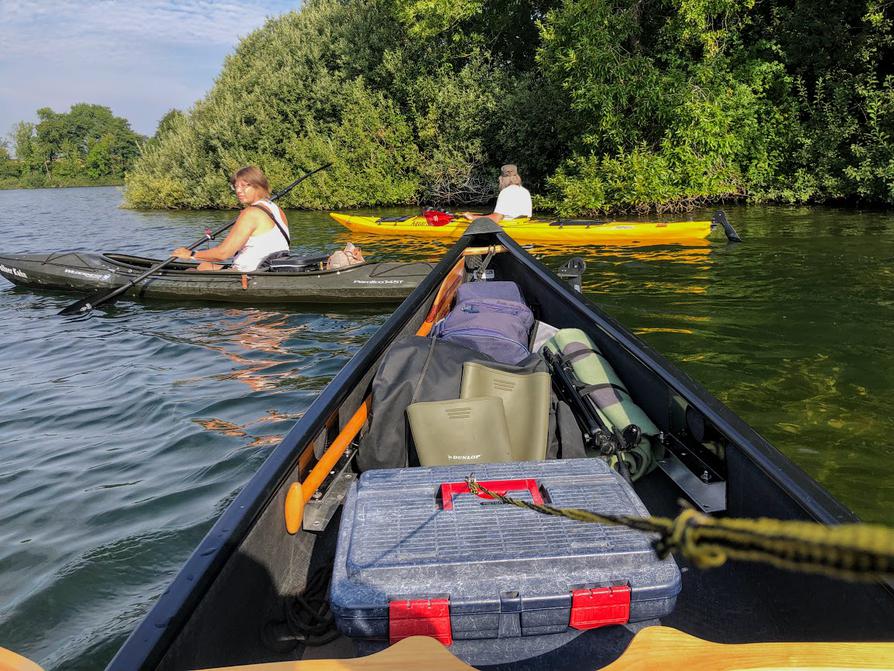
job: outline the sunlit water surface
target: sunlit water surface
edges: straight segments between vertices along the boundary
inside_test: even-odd
[[[0,279],[0,486],[0,644],[30,657],[48,669],[100,669],[161,592],[219,514],[330,379],[384,322],[392,308],[238,307],[196,303],[121,303],[83,319],[63,319],[55,313],[73,301],[72,294],[23,291]],[[827,209],[736,208],[728,212],[746,243],[599,249],[535,248],[551,268],[575,253],[588,260],[584,291],[602,307],[693,376],[865,519],[894,524],[894,358],[890,344],[894,301],[894,215]],[[135,212],[122,210],[117,188],[0,192],[0,238],[5,253],[72,249],[129,252],[161,257],[230,220],[232,212]],[[328,251],[352,238],[373,258],[436,259],[446,247],[441,243],[351,237],[323,213],[289,212],[293,239],[300,251]]]

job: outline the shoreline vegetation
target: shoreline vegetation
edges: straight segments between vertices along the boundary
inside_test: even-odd
[[[108,107],[84,103],[73,104],[68,112],[58,113],[47,107],[37,110],[38,122],[19,122],[12,131],[11,142],[0,142],[0,189],[120,185],[124,183],[125,173],[132,165],[146,139],[132,130],[127,119],[114,116]],[[14,149],[15,159],[10,152],[10,143]]]
[[[107,180],[103,179],[94,180],[88,179],[82,179],[60,180],[47,183],[43,183],[39,185],[25,184],[13,179],[0,179],[0,190],[33,189],[49,189],[72,188],[97,187],[124,186],[124,179],[111,178]]]
[[[152,139],[142,140],[125,173],[125,207],[184,209],[227,208],[236,206],[226,178],[241,165],[260,164],[274,183],[287,183],[299,174],[331,160],[333,167],[291,192],[282,205],[289,208],[334,209],[406,205],[467,206],[494,199],[498,165],[516,162],[538,210],[569,216],[680,211],[732,201],[745,203],[894,205],[894,5],[885,0],[821,3],[739,0],[427,0],[307,0],[301,8],[275,18],[242,40],[225,62],[210,92],[187,112],[169,111]]]

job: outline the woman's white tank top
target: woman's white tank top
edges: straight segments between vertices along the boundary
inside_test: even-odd
[[[243,272],[250,272],[256,270],[261,261],[271,254],[280,251],[288,251],[290,246],[290,240],[285,237],[289,232],[282,210],[269,199],[262,199],[252,204],[260,206],[272,214],[278,225],[274,225],[272,229],[259,235],[250,236],[243,248],[234,259],[232,269]]]

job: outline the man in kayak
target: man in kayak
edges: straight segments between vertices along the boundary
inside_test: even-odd
[[[276,252],[289,252],[290,238],[287,219],[283,210],[270,200],[270,190],[268,180],[262,171],[254,166],[246,166],[237,171],[230,182],[239,201],[245,208],[224,240],[218,245],[209,249],[191,251],[184,247],[176,248],[171,255],[185,259],[193,258],[200,261],[197,270],[202,271],[222,270],[225,266],[219,263],[235,256],[233,263],[228,269],[244,272],[254,271],[265,258]]]
[[[527,217],[532,217],[532,204],[530,192],[525,188],[521,186],[521,179],[516,165],[512,164],[502,166],[499,181],[500,190],[495,208],[493,213],[486,215],[470,212],[463,212],[463,216],[471,221],[482,216],[489,218],[498,223],[503,220]]]

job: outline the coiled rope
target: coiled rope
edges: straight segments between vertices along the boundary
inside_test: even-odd
[[[690,508],[684,509],[676,518],[652,517],[612,516],[574,508],[558,508],[549,505],[532,503],[493,492],[482,486],[473,478],[466,478],[471,493],[539,513],[583,522],[622,526],[648,533],[659,534],[653,545],[660,559],[676,551],[699,568],[719,567],[728,559],[762,562],[781,568],[830,576],[853,581],[872,581],[882,577],[894,577],[894,530],[880,525],[854,524],[827,526],[818,523],[761,518],[755,519],[716,519]]]
[[[284,605],[284,621],[274,621],[266,623],[261,633],[262,641],[267,648],[279,653],[289,653],[300,644],[310,647],[324,645],[334,640],[340,635],[335,625],[335,620],[330,608],[328,593],[333,568],[331,562],[317,568],[309,577],[304,591],[300,594],[289,598]]]

